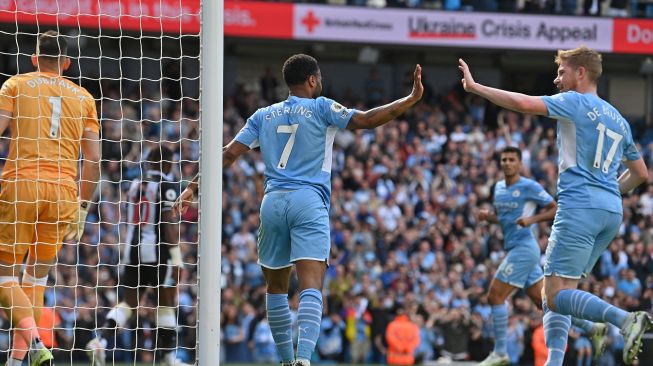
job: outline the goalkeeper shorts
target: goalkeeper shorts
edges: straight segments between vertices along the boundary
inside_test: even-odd
[[[62,244],[65,231],[69,224],[77,219],[78,201],[76,190],[66,185],[32,180],[1,181],[0,192],[0,257],[3,261],[11,263],[22,263],[28,250],[32,256],[36,256],[37,261],[43,260],[48,261],[55,258]]]

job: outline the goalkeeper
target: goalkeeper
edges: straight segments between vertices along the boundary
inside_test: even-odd
[[[10,366],[21,365],[28,352],[30,366],[49,365],[53,357],[40,340],[36,327],[44,301],[44,293],[50,269],[56,262],[57,254],[64,239],[77,241],[83,231],[89,202],[93,197],[99,177],[100,146],[99,141],[99,126],[94,98],[85,89],[62,77],[62,73],[70,66],[71,61],[66,55],[68,42],[56,32],[51,30],[38,35],[36,53],[30,58],[37,71],[14,76],[7,80],[0,90],[0,136],[9,127],[11,140],[0,184],[0,304],[10,318],[14,331],[12,351],[6,365]],[[79,192],[77,179],[81,147],[83,158]],[[26,268],[19,283],[20,267],[25,261]]]
[[[106,350],[111,343],[115,349],[116,330],[127,327],[147,290],[151,288],[155,290],[157,298],[156,325],[156,342],[160,364],[168,366],[189,366],[176,358],[177,319],[176,314],[176,297],[179,269],[183,262],[178,244],[179,234],[179,221],[172,216],[172,207],[179,194],[181,184],[172,181],[171,173],[173,154],[171,150],[163,146],[152,148],[147,157],[146,168],[141,177],[133,180],[127,194],[127,233],[123,260],[124,270],[120,277],[123,290],[119,297],[119,303],[110,310],[102,327],[97,336],[88,343],[87,352],[94,366],[105,366],[107,357]]]

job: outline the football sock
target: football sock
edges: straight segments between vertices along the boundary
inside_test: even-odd
[[[564,356],[567,343],[568,334],[571,323],[571,317],[567,315],[563,315],[549,310],[545,299],[543,299],[543,306],[544,314],[543,321],[545,340],[546,345],[549,351],[547,360],[544,366],[562,366],[564,361]]]
[[[558,292],[555,301],[556,308],[559,313],[596,322],[608,322],[620,328],[621,328],[628,315],[628,313],[604,301],[592,294],[584,291],[573,289],[566,289]]]
[[[507,338],[508,316],[508,308],[505,303],[500,305],[493,305],[491,309],[493,320],[494,338],[495,336],[494,352],[502,356],[507,354]]]
[[[290,310],[288,302],[288,294],[267,294],[266,296],[266,304],[268,321],[273,337],[275,343],[281,359],[282,363],[290,363],[294,361],[294,356],[292,334],[292,323]]]
[[[299,332],[297,358],[302,359],[310,360],[318,339],[319,335],[322,316],[322,293],[316,289],[307,289],[301,292],[298,313],[298,322]]]

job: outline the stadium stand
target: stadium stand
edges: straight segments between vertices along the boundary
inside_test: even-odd
[[[325,310],[316,358],[322,361],[378,363],[384,360],[386,328],[400,306],[420,328],[421,342],[415,354],[419,361],[482,360],[492,348],[491,310],[484,295],[503,254],[501,233],[498,226],[476,223],[475,212],[488,205],[491,187],[501,176],[496,153],[509,144],[524,150],[525,175],[536,179],[555,196],[557,155],[554,122],[496,110],[477,98],[466,96],[460,87],[429,89],[424,101],[413,111],[378,131],[341,132],[335,139],[331,223],[332,252],[324,290]],[[46,292],[46,306],[55,308],[54,321],[60,350],[54,352],[57,359],[72,360],[86,363],[83,348],[116,300],[115,286],[119,283],[120,211],[127,183],[140,172],[144,152],[162,140],[184,142],[171,144],[176,154],[175,178],[188,182],[198,171],[199,149],[198,100],[169,103],[182,95],[177,82],[162,86],[161,94],[146,88],[140,92],[108,79],[101,89],[88,86],[102,108],[102,201],[91,208],[81,245],[64,244],[55,274],[50,277],[56,291]],[[259,204],[263,193],[262,161],[255,151],[224,172],[222,254],[222,361],[247,364],[277,362],[276,350],[264,314],[265,287],[255,251]],[[582,286],[628,310],[653,310],[653,184],[649,183],[624,199],[624,222],[618,237]],[[378,7],[402,7],[476,11],[498,11],[616,16],[653,16],[651,2],[603,1],[418,0],[400,1],[372,0],[326,0],[327,4]],[[185,265],[180,286],[179,356],[187,361],[195,359],[197,231],[198,209],[193,206],[183,217],[181,245]],[[276,100],[284,83],[262,69],[239,69],[238,77],[262,77],[254,90],[241,85],[226,98],[224,112],[224,141],[230,141],[257,107]],[[540,313],[522,293],[512,298],[509,332],[511,360],[519,364],[532,365],[543,350]],[[139,311],[138,332],[122,332],[116,360],[152,362],[155,309],[150,301]],[[362,89],[366,97],[349,94],[329,95],[347,106],[364,106],[402,91],[383,90],[374,79],[372,70]],[[621,340],[617,329],[611,329],[611,345],[599,363],[609,365],[620,359]],[[653,137],[635,126],[648,167],[653,166]],[[10,349],[8,321],[0,314],[0,350]],[[539,244],[544,251],[550,227],[542,223],[538,227]],[[7,156],[7,140],[0,140],[0,161]],[[290,298],[296,317],[297,293]],[[5,58],[2,65],[13,63],[13,59]]]
[[[316,357],[346,363],[362,353],[367,362],[381,362],[385,328],[399,306],[406,310],[420,327],[423,341],[417,352],[422,361],[439,359],[482,360],[492,348],[490,307],[483,295],[503,255],[501,233],[497,226],[478,224],[474,216],[478,209],[489,204],[490,189],[501,176],[496,153],[506,145],[519,146],[524,152],[524,174],[537,180],[554,196],[557,177],[557,151],[555,141],[555,124],[550,121],[493,109],[479,100],[465,96],[459,86],[435,92],[402,119],[374,132],[342,132],[337,135],[334,148],[334,166],[331,215],[332,233],[332,252],[324,292],[326,308]],[[223,357],[226,362],[254,362],[275,360],[274,346],[263,315],[264,290],[262,273],[256,263],[256,229],[258,225],[258,203],[262,194],[262,164],[256,152],[250,154],[225,173],[223,220]],[[653,295],[653,186],[649,185],[624,198],[624,223],[618,236],[582,287],[630,310],[652,310]],[[541,314],[524,294],[518,294],[511,302],[512,314],[509,329],[510,357],[517,364],[532,364],[542,345],[533,342],[534,334],[541,325]],[[230,141],[249,115],[264,103],[261,93],[240,87],[225,101],[224,140]],[[620,341],[617,329],[610,329],[612,343],[602,359],[620,359]],[[542,251],[546,246],[550,225],[540,223],[537,234]],[[365,100],[346,95],[333,96],[347,106],[365,105]],[[641,147],[649,167],[653,162],[653,143]],[[265,85],[276,85],[267,74]],[[297,305],[296,293],[290,303]]]
[[[653,18],[653,4],[647,0],[635,0],[631,1],[621,0],[606,1],[600,0],[476,0],[334,0],[312,1],[294,0],[288,2],[301,3],[322,3],[332,5],[363,6],[377,8],[386,8],[437,9],[451,11],[498,12],[539,14],[580,15],[618,17],[630,17]]]

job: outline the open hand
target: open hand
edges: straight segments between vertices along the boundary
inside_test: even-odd
[[[411,100],[412,99],[416,102],[420,100],[423,96],[424,88],[422,84],[421,73],[421,66],[417,63],[414,73],[414,80],[413,87],[410,96]]]
[[[468,92],[473,92],[473,90],[476,84],[472,76],[468,66],[465,61],[461,58],[460,60],[459,58],[459,65],[458,67],[460,71],[461,71],[463,75],[463,79],[461,80],[464,90]]]
[[[186,188],[177,199],[174,204],[172,208],[173,217],[177,217],[181,215],[185,214],[193,198],[194,194],[193,190]]]

